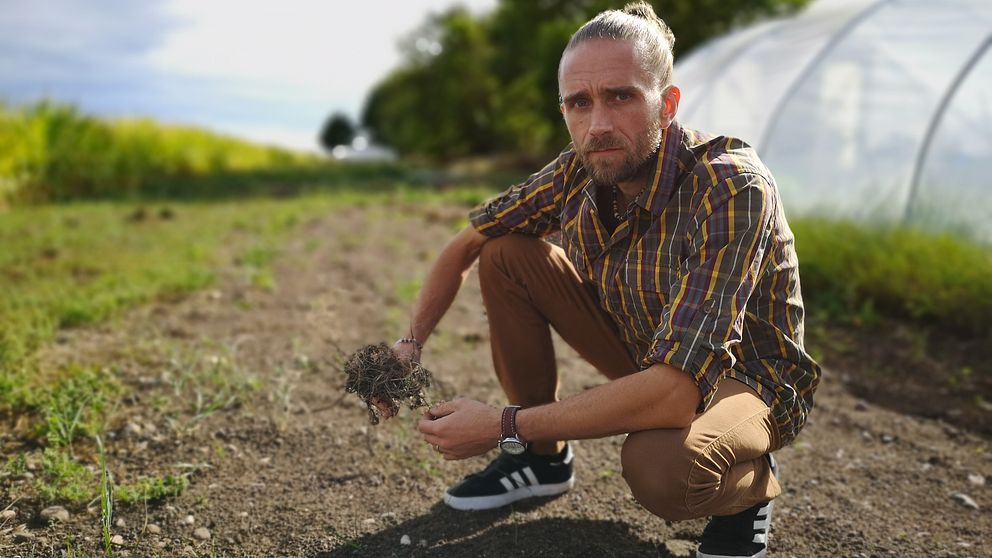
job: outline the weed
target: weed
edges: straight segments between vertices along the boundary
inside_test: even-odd
[[[120,389],[109,370],[95,370],[91,368],[74,367],[67,370],[64,377],[48,392],[41,409],[44,419],[44,425],[49,443],[56,447],[69,446],[81,434],[97,434],[102,430],[105,408],[112,395]]]
[[[16,477],[21,475],[27,471],[27,462],[26,453],[21,452],[16,455],[9,457],[3,469],[3,476],[7,476]]]
[[[63,449],[51,448],[45,448],[42,457],[42,468],[43,476],[34,483],[35,489],[42,498],[49,501],[67,501],[75,503],[85,502],[92,498],[94,491],[94,482],[93,473],[77,461]]]
[[[105,555],[109,557],[112,556],[111,530],[111,526],[113,522],[113,512],[114,492],[113,481],[107,466],[104,446],[101,438],[97,435],[96,440],[99,452],[101,477],[100,486],[101,523]]]
[[[130,484],[124,484],[117,486],[116,493],[117,500],[123,504],[132,505],[137,503],[152,502],[181,495],[188,488],[188,480],[186,476],[180,476],[166,475],[166,476],[146,478]]]

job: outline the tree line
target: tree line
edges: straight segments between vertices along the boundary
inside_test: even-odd
[[[360,123],[377,141],[391,146],[403,155],[443,162],[467,156],[511,154],[526,162],[541,161],[557,152],[569,141],[558,107],[557,69],[560,56],[571,34],[584,22],[601,10],[623,7],[623,0],[501,0],[493,12],[477,17],[460,6],[431,16],[402,42],[403,63],[374,86],[367,97]],[[810,0],[656,0],[650,3],[676,34],[675,60],[706,40],[754,20],[794,12]]]

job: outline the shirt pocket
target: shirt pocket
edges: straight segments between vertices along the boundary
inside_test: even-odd
[[[639,324],[638,329],[646,339],[650,340],[658,326],[666,320],[665,312],[669,310],[669,296],[681,273],[681,252],[677,250],[658,250],[658,239],[645,237],[627,257],[620,281],[627,286],[628,297],[625,301],[635,321]]]

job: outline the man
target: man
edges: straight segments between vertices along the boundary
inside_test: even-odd
[[[628,433],[621,455],[624,477],[636,499],[649,511],[670,521],[711,516],[696,556],[764,556],[773,500],[780,492],[771,452],[792,441],[805,422],[821,370],[803,348],[803,312],[794,244],[772,176],[747,145],[733,138],[708,136],[681,127],[675,119],[681,92],[672,83],[672,33],[644,2],[600,14],[572,35],[559,66],[561,110],[573,142],[557,159],[522,183],[471,212],[471,225],[450,240],[430,272],[417,303],[409,335],[393,347],[401,357],[419,359],[421,347],[451,303],[471,265],[479,258],[480,282],[490,325],[494,367],[511,406],[501,410],[464,398],[434,406],[417,426],[426,441],[450,460],[485,454],[499,443],[502,453],[488,467],[446,491],[445,502],[458,509],[488,509],[533,496],[561,494],[574,484],[572,453],[567,441]],[[609,379],[607,383],[560,401],[550,327]],[[539,238],[554,232],[561,233],[561,248]]]

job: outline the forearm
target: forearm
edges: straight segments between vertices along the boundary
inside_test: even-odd
[[[700,402],[699,392],[691,377],[680,369],[657,363],[646,370],[617,379],[558,402],[521,410],[517,415],[517,429],[525,441],[544,441],[597,438],[618,434],[658,428],[682,428],[690,423]]]
[[[446,245],[430,270],[414,306],[410,334],[422,343],[426,341],[449,308],[468,274],[469,269],[476,260],[487,238],[469,226],[458,234]]]

